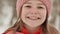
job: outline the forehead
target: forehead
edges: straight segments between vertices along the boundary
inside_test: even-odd
[[[30,0],[25,3],[26,4],[30,4],[35,3],[33,4],[43,5],[43,3],[39,0]]]

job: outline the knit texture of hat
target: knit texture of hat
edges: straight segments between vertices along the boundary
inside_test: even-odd
[[[28,0],[17,0],[16,8],[17,12],[17,13],[18,18],[20,16],[22,7],[25,2],[30,1]],[[51,11],[52,5],[52,1],[50,0],[38,0],[40,1],[46,6],[48,15],[48,17]]]

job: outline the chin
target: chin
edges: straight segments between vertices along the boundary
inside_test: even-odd
[[[27,25],[31,27],[37,27],[41,25],[39,25]]]

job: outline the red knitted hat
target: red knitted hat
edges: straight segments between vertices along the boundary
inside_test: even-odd
[[[17,0],[16,8],[17,12],[17,14],[18,18],[20,15],[22,5],[26,2],[30,0]],[[47,8],[48,15],[48,17],[51,11],[52,5],[52,1],[50,0],[38,0],[45,4],[46,8]]]

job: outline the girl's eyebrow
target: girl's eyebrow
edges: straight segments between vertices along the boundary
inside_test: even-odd
[[[31,4],[33,3],[27,2],[24,4]],[[41,3],[37,3],[37,5],[44,5]]]
[[[37,5],[44,5],[41,3],[37,3]]]
[[[24,3],[27,4],[33,4],[29,2],[26,2],[28,3]]]

